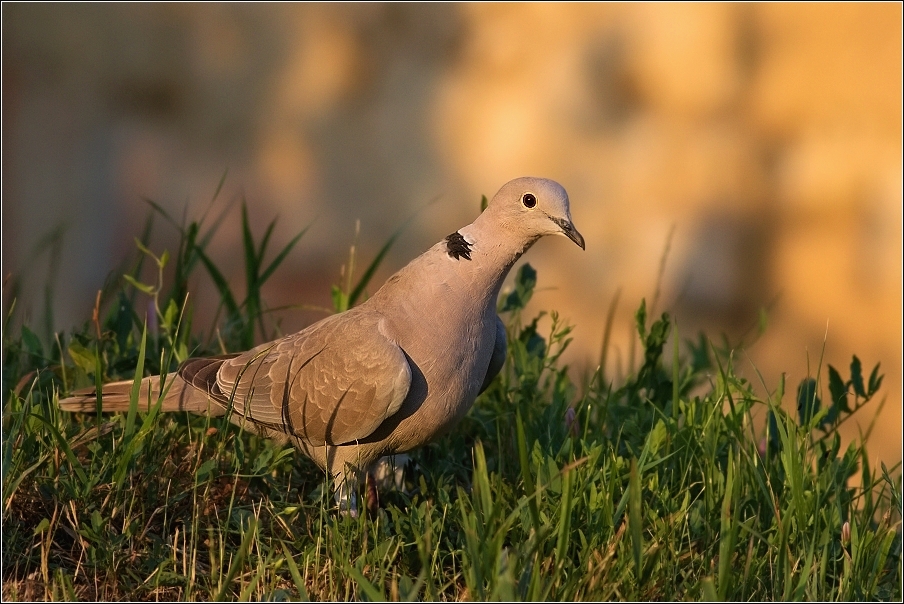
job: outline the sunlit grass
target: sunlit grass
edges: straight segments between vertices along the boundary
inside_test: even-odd
[[[96,316],[71,333],[46,342],[27,327],[14,327],[8,311],[3,343],[3,599],[62,599],[593,600],[632,599],[824,600],[901,599],[901,468],[872,467],[860,441],[842,450],[836,427],[879,395],[879,366],[866,377],[856,356],[848,371],[825,366],[788,396],[783,383],[767,384],[765,400],[734,369],[735,351],[715,346],[705,337],[683,341],[668,314],[652,319],[642,303],[636,316],[640,368],[615,384],[598,372],[575,383],[559,360],[570,339],[570,327],[553,312],[550,330],[541,333],[539,317],[522,316],[538,276],[525,265],[499,303],[509,331],[509,358],[502,373],[453,433],[411,455],[403,489],[382,492],[377,513],[354,518],[337,514],[322,472],[299,454],[243,432],[227,422],[182,414],[129,413],[72,415],[58,411],[56,400],[76,388],[173,369],[188,356],[242,349],[276,335],[260,291],[302,234],[266,260],[273,223],[256,243],[243,211],[245,294],[236,293],[205,250],[220,221],[176,224],[157,207],[157,213],[179,229],[183,240],[175,254],[150,252],[149,229],[140,239],[140,259],[126,278],[105,290]],[[201,332],[192,331],[192,303],[185,303],[189,274],[202,266],[220,294],[223,313]],[[360,302],[391,240],[355,283],[351,258],[343,285],[332,292],[337,311]],[[155,283],[141,282],[140,261],[155,265]],[[765,433],[751,419],[757,414],[769,417]],[[155,311],[145,326],[147,300]],[[165,274],[174,285],[164,292]]]

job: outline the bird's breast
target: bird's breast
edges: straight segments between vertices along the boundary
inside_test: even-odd
[[[417,332],[409,334],[400,344],[410,360],[412,373],[412,387],[400,413],[404,417],[395,431],[395,437],[404,440],[409,447],[424,444],[444,434],[463,418],[473,404],[487,371],[495,342],[495,314],[489,319],[480,314],[468,318],[458,317],[452,312],[445,315],[445,320],[425,320]]]

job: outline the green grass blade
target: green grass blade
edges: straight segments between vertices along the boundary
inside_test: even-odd
[[[720,601],[726,601],[729,587],[732,583],[731,564],[735,546],[735,540],[737,532],[732,514],[733,500],[734,502],[735,466],[733,457],[729,455],[725,491],[722,504],[718,570],[718,595]]]
[[[130,395],[130,403],[127,415],[124,437],[128,440],[134,432],[135,421],[139,404],[141,386],[143,378],[146,351],[147,331],[146,322],[142,332],[137,363]]]
[[[250,517],[247,528],[243,528],[243,536],[241,544],[238,550],[233,557],[229,568],[225,577],[222,578],[219,589],[215,597],[215,601],[222,601],[226,600],[232,582],[235,577],[244,564],[248,554],[251,544],[257,536],[258,520],[256,517]]]
[[[101,344],[98,342],[95,349],[94,362],[95,367],[94,376],[94,382],[96,397],[95,406],[95,410],[97,425],[99,426],[101,422],[103,403],[103,394],[102,389],[103,377],[103,371],[101,363],[101,359],[102,357],[100,348]]]
[[[297,234],[290,241],[279,253],[261,274],[259,281],[262,284],[267,281],[276,269],[283,261],[293,248],[312,225],[308,225]]]
[[[200,259],[207,269],[218,291],[221,300],[230,316],[238,316],[239,312],[239,308],[229,287],[227,280],[204,252],[201,247],[196,247],[195,249]]]
[[[366,578],[360,570],[351,565],[347,565],[346,571],[354,580],[357,586],[363,591],[365,596],[372,601],[377,602],[387,601],[389,599],[377,587]]]
[[[286,563],[295,586],[298,591],[298,598],[302,601],[310,601],[305,584],[298,567],[293,556],[284,542],[280,541],[280,543]]]
[[[69,443],[55,426],[46,418],[41,415],[36,414],[32,414],[32,417],[37,418],[50,432],[57,445],[62,451],[79,481],[82,489],[89,485],[89,480],[82,467],[81,463],[73,451]]]
[[[276,224],[276,218],[270,222],[262,238],[256,254],[258,265],[258,272],[265,255],[268,245]],[[262,285],[263,280],[260,280],[260,276],[258,276],[259,281]]]
[[[680,337],[678,327],[677,318],[673,318],[672,330],[673,344],[672,375],[672,397],[673,413],[677,412],[679,402],[680,382],[680,368],[679,347]]]
[[[720,601],[714,585],[712,577],[706,577],[701,580],[702,601],[715,602]]]
[[[521,475],[524,485],[525,496],[529,498],[528,505],[534,529],[539,537],[541,527],[537,498],[538,494],[529,465],[528,459],[527,442],[523,421],[521,415],[520,408],[516,412],[516,433]]]
[[[642,575],[642,556],[643,544],[642,529],[643,525],[641,501],[641,488],[637,460],[632,458],[630,467],[629,484],[629,511],[628,518],[629,532],[631,536],[633,557],[635,568],[635,577],[636,581],[640,582]]]
[[[257,587],[261,580],[268,572],[268,566],[271,561],[271,557],[269,555],[266,560],[261,563],[252,575],[251,579],[242,590],[238,598],[238,601],[251,601],[252,594]]]
[[[362,276],[354,288],[349,295],[348,304],[349,308],[354,306],[364,291],[385,256],[402,232],[404,226],[392,235],[383,246],[364,272]]]
[[[257,257],[256,248],[251,230],[246,203],[243,201],[241,205],[241,223],[246,280],[249,296],[256,291],[258,286],[257,279],[259,264],[259,258]]]
[[[219,196],[225,183],[228,173],[228,168],[229,167],[225,168],[212,197],[210,203],[213,203]]]
[[[475,465],[473,474],[474,486],[480,502],[484,518],[489,518],[493,512],[493,507],[492,492],[490,484],[489,477],[484,448],[482,442],[478,441],[474,446],[474,453]]]
[[[571,535],[571,522],[573,501],[572,482],[573,471],[565,471],[562,477],[562,499],[560,505],[560,510],[559,527],[557,539],[556,554],[556,560],[560,568],[565,563]]]

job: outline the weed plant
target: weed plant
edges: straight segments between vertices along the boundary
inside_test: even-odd
[[[635,315],[641,361],[629,374],[610,380],[601,369],[576,384],[559,358],[570,342],[571,328],[553,311],[548,331],[523,314],[538,277],[524,264],[498,306],[508,328],[509,357],[502,373],[452,434],[411,454],[401,489],[381,491],[378,511],[355,518],[337,514],[322,472],[292,448],[280,448],[219,419],[176,414],[130,412],[118,415],[62,413],[57,399],[81,387],[173,370],[188,356],[241,350],[279,335],[260,291],[303,233],[265,262],[274,222],[256,242],[242,207],[246,292],[238,295],[206,250],[221,220],[176,223],[156,203],[154,212],[180,230],[182,242],[174,255],[149,251],[149,227],[138,241],[140,255],[123,279],[108,282],[92,317],[80,328],[45,342],[27,326],[13,328],[14,307],[7,310],[3,338],[3,600],[279,600],[302,599],[335,600],[901,600],[901,466],[873,468],[861,439],[842,449],[837,427],[875,398],[882,381],[878,365],[866,377],[856,356],[846,372],[822,366],[789,396],[782,380],[761,397],[735,370],[736,350],[712,344],[705,336],[683,342],[670,316],[649,317],[643,302]],[[188,277],[200,266],[220,293],[221,311],[205,331],[194,331]],[[354,247],[342,285],[333,289],[335,311],[359,303],[395,235],[354,282]],[[146,261],[156,268],[155,282],[147,285],[139,276]]]

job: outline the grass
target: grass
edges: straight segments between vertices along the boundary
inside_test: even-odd
[[[856,356],[846,373],[823,366],[789,397],[784,383],[771,385],[764,399],[733,368],[737,352],[706,339],[683,340],[670,316],[649,317],[642,302],[636,315],[640,367],[612,380],[598,372],[575,383],[559,359],[572,331],[555,312],[545,332],[538,317],[523,316],[538,276],[525,264],[499,303],[509,331],[509,357],[502,373],[452,435],[412,453],[402,490],[382,491],[379,511],[356,518],[337,514],[322,472],[302,456],[218,420],[181,414],[65,414],[56,407],[58,397],[79,387],[172,369],[188,356],[237,350],[279,334],[260,291],[302,234],[265,262],[273,224],[256,243],[243,210],[246,289],[238,295],[205,250],[221,220],[177,224],[156,205],[154,211],[180,231],[183,240],[174,256],[150,252],[150,222],[138,245],[141,253],[123,280],[109,282],[91,319],[71,333],[43,340],[26,326],[13,327],[13,308],[8,311],[3,338],[3,600],[293,600],[585,600],[639,599],[822,600],[901,600],[901,466],[873,468],[861,440],[842,450],[837,428],[876,397],[882,381],[878,366],[866,377]],[[191,303],[186,301],[190,274],[202,267],[218,289],[223,307],[206,332],[193,330]],[[353,250],[342,285],[332,291],[337,310],[359,303],[392,238],[355,283]],[[153,266],[154,284],[141,281],[143,262]],[[153,310],[146,325],[143,316],[150,300]],[[767,416],[764,429],[753,418]]]

